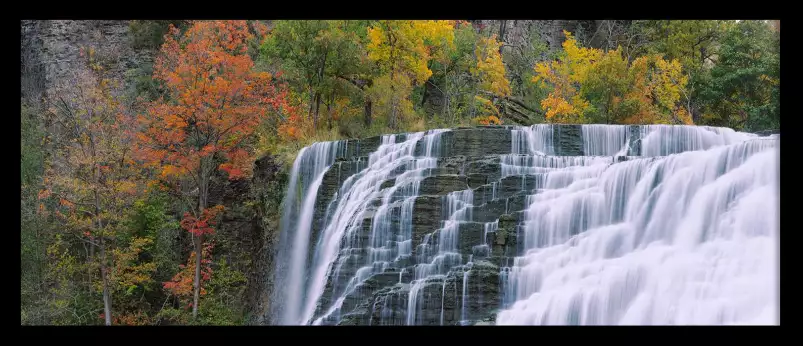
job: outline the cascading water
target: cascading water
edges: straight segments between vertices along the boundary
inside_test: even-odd
[[[416,317],[420,315],[421,303],[418,299],[421,290],[425,287],[426,283],[434,279],[441,280],[445,290],[446,275],[456,267],[463,264],[463,258],[457,249],[460,227],[461,223],[471,220],[471,213],[473,197],[473,190],[467,190],[451,192],[443,198],[444,210],[447,210],[448,219],[443,221],[440,228],[427,236],[419,248],[418,262],[415,266],[415,275],[410,290],[407,308],[407,325],[416,325]],[[433,254],[431,240],[437,239],[437,250]],[[441,306],[441,314],[443,314],[443,300]],[[432,236],[437,235],[437,238]]]
[[[417,194],[420,182],[437,163],[438,137],[444,130],[434,130],[427,133],[422,132],[410,134],[400,143],[396,143],[398,135],[383,136],[381,145],[368,157],[368,166],[344,181],[332,205],[329,223],[325,225],[314,248],[314,253],[308,270],[305,266],[310,235],[310,224],[315,205],[317,189],[323,176],[319,173],[308,189],[300,213],[299,223],[286,229],[295,229],[291,267],[293,272],[289,274],[287,300],[282,318],[283,322],[294,324],[337,322],[340,308],[348,296],[355,293],[361,283],[373,274],[381,273],[391,264],[403,260],[411,255],[410,222],[412,201]],[[347,282],[341,285],[336,281],[330,292],[333,304],[316,314],[318,302],[325,290],[325,284],[330,274],[337,279],[347,267],[353,267],[355,261],[360,264]],[[363,220],[367,218],[372,223],[368,244],[361,244]],[[417,142],[423,143],[424,157],[414,157]],[[382,188],[383,183],[394,178],[395,182],[390,188]],[[402,218],[396,223],[392,222],[393,216],[398,211]],[[372,210],[373,202],[378,200],[379,206]],[[303,285],[300,275],[308,275]],[[357,249],[359,253],[352,253],[351,249]],[[291,188],[296,184],[291,178]],[[303,151],[299,157],[305,158]]]
[[[778,324],[777,309],[778,169],[779,136],[762,137],[725,128],[657,125],[637,126],[599,125],[568,126],[543,124],[526,127],[497,127],[495,131],[509,135],[509,148],[493,149],[498,137],[481,135],[482,145],[450,139],[457,133],[441,130],[380,137],[369,156],[355,156],[345,141],[318,143],[302,150],[294,164],[283,218],[274,315],[281,324],[333,324],[404,325],[437,324]],[[319,191],[328,171],[339,168],[338,156],[357,162],[356,169],[340,177],[329,201],[321,205]],[[432,190],[432,178],[467,179],[469,186]],[[424,219],[428,209],[438,211]],[[449,157],[440,157],[444,147]]]
[[[309,241],[309,230],[312,219],[312,208],[324,173],[334,161],[337,156],[345,151],[347,147],[347,142],[343,141],[319,142],[301,150],[292,168],[287,192],[283,203],[284,207],[281,226],[282,230],[278,258],[291,258],[291,261],[280,261],[275,275],[277,286],[288,288],[276,292],[273,298],[273,313],[277,318],[280,324],[295,324],[299,317],[298,307],[302,298],[301,294],[306,270],[305,252],[294,251],[299,248],[307,248]]]
[[[497,324],[778,324],[777,295],[778,183],[778,140],[716,128],[667,126],[645,126],[641,145],[644,158],[631,158],[626,162],[610,165],[615,158],[585,159],[563,166],[533,158],[519,170],[543,175],[537,193],[529,197],[521,232],[524,239],[524,252],[505,273],[509,306],[497,316]],[[595,135],[585,137],[586,148],[598,155],[621,155],[627,152],[628,137],[621,127],[582,127]]]

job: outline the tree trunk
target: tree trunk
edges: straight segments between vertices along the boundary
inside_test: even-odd
[[[428,84],[430,83],[426,82],[425,81],[423,91],[421,105],[419,106],[423,109],[427,99],[429,86]]]
[[[94,199],[95,218],[99,241],[100,261],[100,265],[103,293],[104,313],[105,325],[110,326],[112,321],[111,300],[111,294],[109,289],[108,272],[105,244],[105,238],[103,232],[103,225],[99,215],[100,215],[101,205],[100,196],[98,192],[97,187],[100,181],[100,173],[97,168],[93,168],[95,180]],[[94,151],[94,144],[92,150]]]
[[[101,245],[100,249],[101,255],[101,270],[103,289],[104,314],[105,320],[105,325],[110,326],[112,322],[111,299],[111,293],[109,289],[107,261],[105,247],[103,237],[101,237]]]
[[[319,115],[320,106],[321,100],[321,95],[320,91],[316,91],[315,110],[315,115],[313,119],[313,131],[317,132],[317,122]],[[325,67],[328,55],[328,51],[325,52],[317,73],[317,80],[316,84],[320,87],[323,81],[323,74]]]
[[[316,93],[313,91],[312,86],[310,83],[309,87],[310,99],[308,113],[308,118],[312,118],[313,117],[314,103]]]
[[[394,130],[396,129],[396,108],[397,104],[395,96],[395,93],[392,89],[391,94],[391,111],[389,115],[389,127]]]
[[[196,259],[195,262],[194,287],[193,312],[193,318],[196,319],[197,317],[199,300],[200,286],[200,274],[202,251],[202,235],[199,234],[198,237],[194,236]]]
[[[314,132],[317,128],[317,122],[319,115],[320,106],[321,100],[321,93],[316,91],[315,96],[315,111],[313,119],[313,130]]]
[[[332,92],[330,96],[330,100],[327,104],[328,122],[328,127],[330,131],[333,127],[333,118],[332,105],[334,101],[335,97],[334,92]]]
[[[394,82],[394,72],[395,71],[391,70],[390,77],[390,82],[391,80],[390,86],[391,108],[389,114],[388,124],[390,128],[395,130],[396,110],[396,97],[395,90],[393,82]]]
[[[444,99],[442,105],[441,114],[444,114],[444,118],[451,119],[450,106],[450,98],[449,79],[449,75],[447,74],[444,79],[444,88],[445,92],[442,93]]]
[[[95,256],[94,252],[95,248],[94,244],[90,243],[88,244],[89,248],[89,255],[87,259],[87,264],[91,264]],[[87,278],[88,286],[91,290],[92,283],[93,271],[91,266],[88,266],[88,276]],[[90,238],[90,242],[94,239]]]
[[[366,98],[364,102],[364,121],[366,126],[370,127],[372,122],[372,103],[370,99],[366,97]]]
[[[505,38],[506,26],[507,20],[500,20],[500,26],[499,35],[498,39],[500,43],[504,43],[505,42]],[[499,48],[499,52],[501,55],[504,44],[501,44]]]
[[[196,256],[195,261],[194,289],[193,308],[193,319],[197,319],[199,301],[202,252],[203,237],[202,233],[192,237],[195,242],[195,252]],[[199,200],[199,218],[207,206],[208,191],[209,183],[209,179],[207,167],[207,161],[212,159],[207,157],[201,160],[200,169]]]

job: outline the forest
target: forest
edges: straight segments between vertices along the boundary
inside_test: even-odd
[[[538,123],[673,124],[729,127],[746,133],[780,129],[780,34],[778,21],[692,20],[601,21],[594,30],[561,31],[561,42],[550,45],[535,28],[512,39],[503,21],[383,20],[173,21],[130,21],[130,44],[135,50],[152,51],[155,58],[129,69],[121,80],[108,73],[116,52],[92,45],[80,48],[82,69],[73,71],[44,97],[31,97],[21,85],[21,325],[238,325],[254,323],[253,309],[248,306],[249,272],[255,269],[239,233],[225,230],[233,212],[244,213],[217,196],[216,189],[252,178],[257,159],[269,156],[285,176],[300,149],[315,142],[458,126],[529,125]],[[277,179],[267,200],[267,224],[278,224],[285,181]]]

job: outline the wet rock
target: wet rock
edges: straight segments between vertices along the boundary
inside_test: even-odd
[[[542,184],[543,174],[509,176],[501,178],[501,155],[510,153],[511,141],[510,126],[490,126],[481,128],[459,128],[442,134],[439,144],[437,166],[421,172],[424,177],[419,183],[419,195],[414,199],[411,220],[401,220],[402,190],[389,199],[393,203],[379,209],[383,202],[381,198],[375,198],[356,221],[360,224],[341,241],[339,254],[330,272],[315,317],[321,317],[328,311],[334,312],[322,320],[321,324],[356,325],[404,325],[410,322],[419,325],[492,325],[502,302],[500,269],[511,266],[519,248],[518,229],[522,220],[528,197]],[[330,209],[343,182],[367,166],[368,155],[382,144],[382,136],[347,141],[343,154],[324,175],[316,202],[314,233],[316,237],[329,218]],[[439,248],[444,225],[450,215],[444,215],[448,193],[472,189],[473,199],[464,220],[459,220],[455,234],[456,252],[445,257],[449,260],[460,259],[459,265],[434,268],[424,265],[432,263]],[[582,134],[579,126],[567,125],[554,127],[555,146],[560,155],[583,155]],[[390,220],[383,225],[381,248],[370,248],[377,245],[373,225],[381,211]],[[395,256],[393,261],[369,264],[377,253],[397,253],[401,247],[412,253]],[[403,167],[396,170],[380,185],[380,189],[393,188],[398,181],[395,176],[404,172]],[[416,272],[427,268],[438,271],[423,281],[416,281]],[[342,296],[342,305],[338,311],[331,310],[332,299]],[[368,277],[361,283],[353,280],[358,271]],[[419,144],[415,150],[415,155],[422,155],[425,149]],[[414,295],[415,306],[409,306]]]
[[[426,233],[430,233],[441,227],[440,226],[440,221],[442,217],[442,207],[441,198],[436,196],[420,196],[415,199],[412,221],[413,231],[413,236],[412,243],[413,247],[421,243],[421,240]]]
[[[583,156],[583,141],[581,125],[562,125],[560,126],[555,126],[554,129],[553,140],[555,144],[555,154],[561,156]]]
[[[478,187],[487,183],[488,179],[487,175],[475,173],[472,173],[467,175],[467,181],[469,188],[473,189]]]
[[[436,176],[428,177],[422,180],[420,185],[419,192],[420,195],[425,195],[436,196],[448,194],[449,192],[465,190],[469,188],[465,176],[459,175],[438,175]]]
[[[394,179],[389,179],[384,181],[380,186],[380,190],[382,190],[394,186],[396,182],[396,181],[395,177]]]

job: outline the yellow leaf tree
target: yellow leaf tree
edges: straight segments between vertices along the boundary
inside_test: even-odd
[[[368,57],[378,65],[381,74],[374,82],[370,94],[377,104],[380,112],[387,112],[388,124],[391,128],[396,128],[398,118],[412,113],[412,105],[408,97],[412,90],[413,86],[423,85],[433,74],[429,67],[430,60],[445,57],[445,50],[452,49],[454,44],[453,22],[449,21],[417,21],[383,20],[378,21],[368,28],[368,35],[369,41],[367,45]]]
[[[677,59],[665,60],[661,55],[648,55],[637,58],[629,65],[620,48],[604,52],[597,49],[580,47],[570,32],[564,32],[567,38],[563,45],[564,51],[557,61],[536,63],[534,81],[551,92],[540,102],[548,121],[559,123],[619,123],[642,124],[654,123],[671,124],[692,124],[687,105],[683,105],[688,77],[684,74],[682,65]]]
[[[682,66],[678,60],[665,61],[660,55],[649,55],[640,57],[633,61],[628,72],[629,81],[628,92],[625,96],[625,101],[627,108],[621,115],[620,121],[629,124],[648,124],[652,123],[665,124],[693,124],[688,111],[681,101],[688,79],[682,72]]]
[[[538,83],[542,87],[550,90],[548,96],[541,101],[541,106],[546,112],[546,119],[551,122],[564,123],[586,123],[585,114],[591,104],[580,95],[580,86],[585,82],[588,72],[592,65],[602,57],[602,51],[591,48],[579,47],[576,40],[570,32],[564,31],[566,38],[563,44],[563,54],[555,61],[537,63],[535,67],[536,74],[533,78],[533,82]]]
[[[475,54],[477,59],[476,66],[472,68],[470,72],[478,80],[478,91],[483,95],[477,95],[475,98],[480,107],[480,115],[476,118],[480,124],[501,124],[500,118],[500,111],[493,101],[498,98],[504,98],[509,96],[511,92],[510,84],[505,75],[505,69],[499,49],[502,43],[497,40],[495,35],[480,38],[475,49]]]

